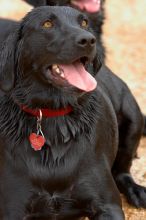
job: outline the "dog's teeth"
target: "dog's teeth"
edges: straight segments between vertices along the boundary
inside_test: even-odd
[[[62,79],[63,78],[65,77],[65,76],[63,72],[61,74]]]
[[[59,65],[58,67],[55,63],[52,67],[52,68],[55,72],[56,73],[62,77],[63,79],[65,77],[64,73],[62,71],[59,67]]]
[[[55,63],[52,67],[52,69],[56,70],[58,67]]]
[[[55,63],[52,67],[52,68],[56,73],[60,75],[61,73],[60,69]]]
[[[57,67],[55,70],[57,74],[60,74],[61,73],[59,68]]]

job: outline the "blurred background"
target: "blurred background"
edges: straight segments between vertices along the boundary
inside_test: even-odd
[[[107,54],[106,64],[119,76],[127,83],[138,102],[143,112],[146,114],[146,0],[106,0],[105,8],[106,14],[106,18],[104,28],[103,40],[106,46]],[[0,0],[0,17],[11,18],[17,20],[21,19],[31,8],[31,7],[21,0]],[[138,154],[138,158],[134,160],[133,165],[131,172],[132,172],[137,182],[146,186],[146,138],[142,138],[139,149]],[[129,206],[123,197],[123,202],[124,208],[126,215],[126,220],[146,220],[146,211],[142,209],[137,210]]]

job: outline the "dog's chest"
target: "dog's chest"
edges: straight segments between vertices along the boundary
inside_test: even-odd
[[[44,136],[46,140],[45,144],[40,151],[36,151],[32,148],[29,140],[29,136],[32,132],[36,132],[36,122],[34,119],[31,124],[28,120],[29,130],[23,142],[24,146],[20,148],[24,150],[24,156],[23,160],[25,161],[27,167],[28,177],[35,186],[44,188],[48,191],[55,191],[60,189],[64,189],[70,187],[78,178],[80,170],[80,164],[82,164],[82,160],[87,156],[86,153],[90,147],[91,150],[94,143],[93,138],[91,139],[94,135],[95,129],[91,120],[86,121],[84,117],[78,117],[78,121],[71,117],[56,118],[48,119],[43,119],[41,125]]]
[[[62,189],[64,190],[67,187],[71,185],[75,182],[78,177],[79,170],[80,164],[84,155],[87,143],[86,144],[86,140],[84,144],[80,142],[84,142],[79,139],[78,141],[70,141],[66,144],[63,143],[56,146],[49,146],[46,144],[41,151],[36,152],[32,149],[30,149],[31,153],[31,157],[27,160],[27,165],[30,178],[33,184],[37,186],[38,187],[42,187],[42,186],[49,191],[52,191]]]
[[[36,194],[35,198],[32,202],[33,212],[38,212],[43,213],[42,207],[45,206],[41,204],[49,204],[44,211],[48,210],[48,213],[54,213],[59,214],[64,214],[64,210],[68,209],[66,210],[69,212],[73,212],[70,210],[73,205],[78,210],[79,207],[76,203],[76,198],[74,190],[77,188],[80,177],[82,174],[82,167],[84,159],[87,157],[87,150],[89,147],[89,143],[83,135],[82,137],[77,140],[71,141],[67,144],[62,144],[55,146],[54,144],[54,151],[52,150],[53,146],[46,146],[39,152],[33,152],[32,158],[28,161],[29,171],[29,176],[32,183],[34,193]],[[37,156],[33,157],[34,153],[38,153]],[[38,207],[41,207],[41,210],[38,210]]]

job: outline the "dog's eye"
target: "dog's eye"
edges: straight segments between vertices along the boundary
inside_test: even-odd
[[[88,20],[84,19],[83,19],[81,23],[81,27],[86,28],[88,27]]]
[[[53,22],[48,20],[49,21],[45,21],[42,26],[45,28],[52,28],[53,26]]]

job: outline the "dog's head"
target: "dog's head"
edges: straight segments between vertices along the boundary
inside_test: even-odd
[[[69,6],[77,9],[83,12],[88,16],[89,20],[90,26],[94,32],[95,35],[97,40],[97,49],[101,51],[100,52],[102,60],[104,60],[105,56],[105,49],[102,43],[102,38],[101,38],[103,22],[104,22],[104,6],[105,0],[24,0],[28,3],[34,6],[35,7],[48,5],[51,6]]]
[[[94,78],[86,69],[89,66],[93,68],[96,74],[101,65],[98,57],[96,53],[96,39],[90,31],[87,17],[83,14],[74,9],[67,7],[55,7],[44,6],[35,9],[26,16],[20,24],[17,31],[8,37],[0,52],[0,87],[5,91],[12,90],[18,102],[36,107],[41,101],[41,104],[57,102],[58,97],[65,97],[64,100],[68,100],[75,94],[80,94],[94,90],[96,86],[96,82]],[[51,97],[53,93],[55,97]]]

